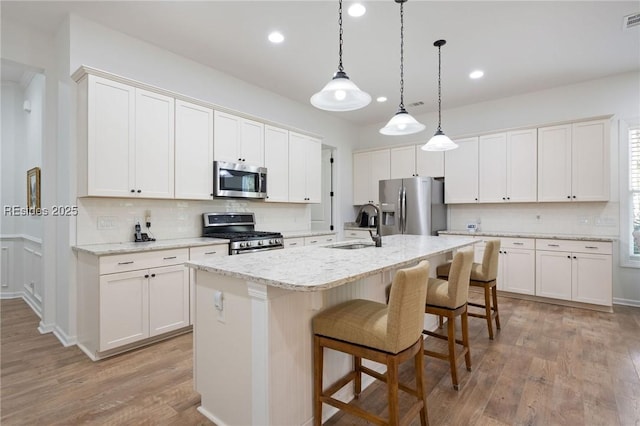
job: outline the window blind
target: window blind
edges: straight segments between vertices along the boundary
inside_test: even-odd
[[[632,237],[631,258],[640,258],[640,235],[637,234],[640,232],[640,126],[629,129],[629,175],[632,228]]]

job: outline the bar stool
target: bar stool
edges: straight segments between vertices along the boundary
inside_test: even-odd
[[[314,337],[314,425],[319,426],[322,421],[322,404],[324,403],[377,424],[386,425],[407,424],[418,414],[422,426],[429,425],[423,379],[423,339],[421,332],[423,325],[423,301],[426,296],[429,265],[428,261],[421,261],[417,266],[398,270],[395,275],[388,305],[368,300],[351,300],[332,307],[316,315],[312,321]],[[352,405],[334,399],[332,395],[353,380],[356,399],[361,394],[361,376],[362,372],[388,384],[389,419],[385,419]],[[323,348],[330,348],[354,356],[354,369],[323,391]],[[414,362],[416,384],[414,389],[399,383],[398,366],[412,357]],[[414,396],[416,400],[401,419],[398,402],[398,389]],[[362,365],[362,358],[385,364],[387,368],[386,374],[381,374]]]
[[[426,330],[422,330],[424,334],[448,341],[448,353],[441,353],[425,349],[423,354],[441,359],[449,360],[451,373],[452,383],[455,390],[459,389],[457,373],[457,360],[464,355],[467,370],[471,372],[471,362],[469,346],[468,331],[467,303],[470,273],[473,260],[473,250],[460,250],[455,254],[452,262],[448,281],[436,278],[429,278],[426,298],[425,313],[437,315],[441,317],[447,317],[447,336]],[[462,340],[456,339],[455,320],[457,316],[461,316],[461,324]],[[462,345],[463,350],[456,354],[456,344]]]
[[[500,247],[500,239],[486,241],[482,264],[474,263],[472,265],[470,279],[470,286],[481,287],[484,291],[485,304],[468,302],[468,305],[484,309],[484,314],[469,312],[469,316],[486,319],[489,337],[493,341],[494,335],[492,321],[495,320],[497,331],[501,329],[499,316],[496,281],[498,268]],[[447,279],[451,267],[451,263],[446,263],[437,267],[437,274],[438,278]]]

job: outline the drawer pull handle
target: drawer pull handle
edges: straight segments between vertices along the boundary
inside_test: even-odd
[[[175,259],[178,257],[176,256],[170,256],[169,257],[165,257],[162,259],[166,260]]]
[[[310,243],[313,244],[319,242],[316,240],[311,240]]]
[[[524,245],[524,243],[520,242],[515,242],[512,244],[517,245]]]
[[[600,247],[594,246],[585,246],[586,249],[597,249]]]
[[[218,252],[216,251],[210,251],[212,252],[207,252],[203,253],[206,255],[210,255],[215,254]]]
[[[298,244],[297,242],[293,242],[288,245],[293,246],[294,246]]]
[[[557,244],[548,244],[549,247],[559,247],[559,245]]]
[[[127,261],[125,262],[118,262],[118,265],[125,265],[132,264],[135,262],[133,261]]]

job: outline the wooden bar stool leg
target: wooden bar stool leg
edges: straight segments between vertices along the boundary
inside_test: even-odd
[[[418,397],[423,400],[423,407],[420,411],[420,420],[421,426],[428,426],[427,405],[427,400],[425,396],[424,375],[424,354],[423,356],[424,348],[424,343],[422,339],[421,339],[419,352],[417,352],[414,358],[414,367],[416,374],[416,389]]]
[[[459,388],[457,376],[456,358],[455,337],[455,317],[451,316],[447,320],[448,330],[448,341],[449,357],[451,373],[453,386],[455,390],[458,390]]]
[[[321,400],[323,388],[323,348],[320,344],[320,340],[318,336],[314,334],[314,426],[322,426],[322,400]]]
[[[361,391],[361,385],[362,373],[361,369],[362,365],[362,360],[360,357],[354,356],[354,369],[355,373],[354,388],[354,396],[357,400],[359,398]]]
[[[491,287],[486,283],[484,287],[485,309],[485,313],[488,330],[490,340],[494,340],[494,336],[492,322],[492,317],[491,294]]]
[[[444,328],[443,327],[444,322],[443,317],[444,316],[438,316],[438,324],[440,329]]]
[[[499,331],[501,329],[499,315],[498,307],[497,292],[497,286],[493,286],[492,288],[493,308],[494,312],[495,310],[495,315],[496,327]]]
[[[467,370],[471,372],[471,359],[469,343],[468,330],[468,314],[465,306],[465,310],[461,316],[461,326],[463,347],[465,348],[465,362]]]
[[[398,397],[399,382],[398,371],[398,363],[396,358],[389,356],[387,359],[387,377],[388,393],[389,415],[389,425],[394,426],[399,424],[400,420],[399,414]]]

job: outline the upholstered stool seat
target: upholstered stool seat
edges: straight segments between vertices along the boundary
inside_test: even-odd
[[[422,425],[428,425],[427,411],[423,380],[423,339],[421,333],[423,326],[424,299],[426,298],[429,264],[426,260],[414,267],[398,270],[395,275],[388,305],[368,300],[351,300],[329,308],[315,316],[312,321],[314,337],[314,425],[322,425],[322,403],[327,404],[376,424],[389,425],[409,424],[414,417],[419,416]],[[347,404],[331,396],[353,380],[354,394],[357,399],[361,392],[361,376],[362,372],[388,384],[389,419],[385,419],[356,406]],[[353,355],[353,370],[327,388],[323,388],[324,347]],[[415,388],[399,383],[398,370],[399,364],[413,358],[414,362],[415,378]],[[414,402],[400,418],[398,395],[400,389],[414,397]],[[387,365],[387,372],[381,374],[362,365],[363,358]]]
[[[459,390],[457,370],[458,359],[464,356],[467,370],[471,371],[471,361],[468,334],[467,301],[471,266],[473,262],[473,250],[462,250],[455,253],[450,269],[449,279],[430,278],[428,282],[427,293],[425,301],[425,312],[447,318],[447,334],[445,335],[426,330],[422,332],[427,335],[448,341],[448,353],[437,352],[425,349],[423,354],[449,361],[453,388]],[[455,318],[461,316],[461,325],[462,339],[456,339]],[[462,345],[462,350],[456,353],[456,344]]]
[[[487,327],[490,339],[494,339],[493,325],[491,321],[495,320],[496,325],[496,329],[501,330],[498,306],[496,282],[498,267],[500,248],[500,239],[487,241],[486,244],[482,263],[472,263],[469,286],[484,288],[484,304],[472,302],[468,302],[469,306],[477,307],[483,309],[485,313],[468,312],[469,316],[486,319]],[[447,279],[451,266],[451,262],[437,266],[436,273],[439,278]]]

